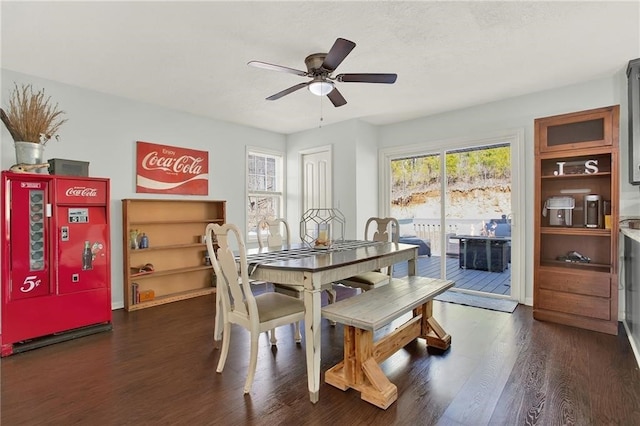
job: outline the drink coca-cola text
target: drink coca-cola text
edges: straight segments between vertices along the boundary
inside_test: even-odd
[[[70,187],[65,192],[66,196],[75,197],[97,197],[98,193],[97,188],[83,187]]]
[[[201,157],[196,157],[187,155],[183,155],[177,158],[172,156],[175,152],[162,149],[162,156],[156,151],[152,151],[145,156],[142,161],[142,167],[146,170],[165,170],[163,171],[193,175],[198,175],[202,173],[202,163],[204,159]]]

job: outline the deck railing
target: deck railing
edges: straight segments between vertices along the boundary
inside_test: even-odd
[[[445,231],[445,247],[444,254],[448,256],[457,256],[459,252],[459,240],[450,238],[451,236],[460,235],[481,235],[482,226],[492,219],[480,218],[478,219],[447,219],[444,227]],[[437,256],[443,255],[442,244],[442,236],[443,228],[439,219],[415,218],[413,219],[402,219],[398,221],[402,225],[412,224],[415,235],[421,239],[429,241],[432,255]]]

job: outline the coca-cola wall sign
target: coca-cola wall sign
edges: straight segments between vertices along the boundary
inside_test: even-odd
[[[209,152],[137,141],[136,187],[136,193],[154,193],[196,195],[208,195],[208,153]]]

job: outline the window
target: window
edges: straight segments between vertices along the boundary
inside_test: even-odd
[[[268,152],[255,150],[249,150],[247,156],[247,192],[248,196],[247,217],[247,224],[248,240],[257,240],[257,225],[260,220],[284,217],[284,197],[283,184],[284,180],[283,163],[283,155],[279,153]]]

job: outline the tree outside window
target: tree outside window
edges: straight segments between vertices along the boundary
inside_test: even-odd
[[[269,220],[282,217],[283,211],[283,159],[282,155],[263,153],[255,151],[249,151],[247,159],[247,182],[248,192],[247,221],[248,239],[256,239],[258,234],[257,226],[259,221],[265,219]]]

